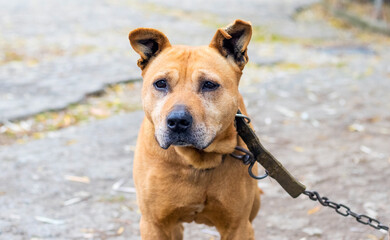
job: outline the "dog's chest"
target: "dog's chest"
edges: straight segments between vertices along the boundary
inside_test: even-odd
[[[188,222],[198,221],[199,217],[201,217],[202,219],[202,214],[205,208],[205,204],[195,204],[186,207],[185,211],[181,210],[181,214],[179,215],[182,215],[180,219],[181,221]]]

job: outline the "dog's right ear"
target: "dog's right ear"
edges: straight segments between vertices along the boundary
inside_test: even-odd
[[[153,57],[157,55],[164,49],[171,46],[171,45],[167,37],[161,32],[155,29],[149,28],[137,28],[129,33],[129,37],[130,43],[132,47],[141,57],[138,61],[137,65],[143,70]]]
[[[217,49],[223,56],[227,58],[231,57],[234,61],[240,68],[242,70],[248,61],[247,48],[252,35],[252,28],[250,23],[242,20],[237,19],[234,23],[224,28],[220,28],[216,33],[213,38],[209,46]]]

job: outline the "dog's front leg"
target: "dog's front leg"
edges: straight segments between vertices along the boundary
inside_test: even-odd
[[[245,221],[241,221],[237,226],[231,227],[221,230],[220,231],[221,236],[221,240],[254,240],[254,231],[252,225],[249,220]]]
[[[149,221],[143,217],[141,217],[140,226],[141,236],[142,240],[157,240],[155,239],[162,240],[170,240],[171,238],[164,230],[162,227],[151,221]]]

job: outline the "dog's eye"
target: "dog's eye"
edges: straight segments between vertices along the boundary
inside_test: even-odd
[[[166,90],[167,88],[167,81],[164,79],[160,79],[162,80],[159,80],[155,82],[154,82],[153,86],[154,85],[157,90]]]
[[[202,86],[202,90],[205,91],[212,91],[217,89],[220,85],[216,83],[209,81],[205,81]]]

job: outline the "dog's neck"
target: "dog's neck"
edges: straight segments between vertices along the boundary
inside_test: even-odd
[[[194,168],[199,169],[211,169],[216,167],[220,165],[223,161],[223,156],[227,154],[232,153],[237,145],[237,133],[233,123],[216,137],[212,143],[207,148],[203,150],[199,150],[191,147],[184,147],[174,146],[175,151],[184,161],[186,163]]]

